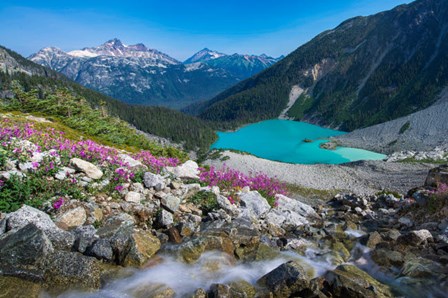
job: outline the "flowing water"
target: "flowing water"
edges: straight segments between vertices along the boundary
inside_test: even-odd
[[[327,142],[329,137],[345,134],[345,132],[329,129],[306,123],[301,122],[275,119],[259,122],[245,126],[234,132],[218,132],[219,139],[210,147],[213,149],[232,149],[247,152],[259,157],[272,160],[291,163],[306,164],[338,164],[361,160],[380,160],[385,158],[385,155],[365,150],[353,148],[339,147],[334,150],[328,150],[320,148],[321,144]]]
[[[136,293],[143,291],[151,293],[152,290],[157,291],[167,287],[173,289],[177,297],[184,297],[193,293],[198,288],[208,289],[214,283],[229,283],[233,281],[239,281],[243,280],[253,284],[261,277],[287,261],[294,260],[299,261],[307,271],[310,277],[320,276],[328,270],[334,269],[329,258],[324,257],[312,250],[308,250],[305,257],[293,252],[283,252],[276,258],[272,260],[259,261],[248,263],[237,263],[225,253],[215,252],[205,252],[195,264],[186,264],[169,255],[161,255],[161,261],[151,268],[129,272],[129,276],[115,281],[111,282],[98,292],[94,293],[89,293],[71,292],[58,296],[62,298],[73,298],[77,297],[92,298],[106,298],[135,297]]]

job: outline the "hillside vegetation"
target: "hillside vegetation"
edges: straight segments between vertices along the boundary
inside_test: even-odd
[[[392,10],[367,17],[359,17],[346,21],[333,30],[324,32],[286,57],[274,66],[222,93],[208,102],[188,108],[186,111],[198,114],[203,120],[224,121],[232,126],[277,117],[286,105],[292,86],[297,85],[305,90],[305,94],[297,101],[290,111],[289,116],[296,119],[339,128],[343,130],[351,130],[372,125],[400,117],[426,108],[435,102],[440,92],[448,84],[448,2],[437,0],[420,0],[407,5],[400,6]]]
[[[158,136],[166,138],[176,143],[183,144],[184,148],[188,150],[194,149],[207,150],[210,145],[216,138],[214,131],[205,123],[201,120],[166,108],[137,106],[129,105],[81,86],[67,79],[63,75],[29,61],[13,51],[0,47],[0,64],[5,65],[6,71],[0,71],[0,98],[11,100],[18,95],[34,99],[30,104],[19,100],[14,102],[20,106],[9,106],[8,111],[16,108],[20,111],[43,113],[50,116],[67,117],[70,110],[66,110],[61,114],[62,109],[59,105],[64,102],[65,107],[72,105],[76,106],[85,105],[96,110],[100,115],[117,117],[133,125],[140,130]],[[58,106],[56,110],[45,105],[50,102],[54,104],[55,100]],[[63,120],[76,122],[75,118]],[[72,110],[70,117],[75,116]],[[22,94],[17,94],[18,90]]]

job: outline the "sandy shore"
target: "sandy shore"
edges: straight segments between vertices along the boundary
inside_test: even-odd
[[[259,158],[251,155],[244,155],[232,152],[226,151],[222,154],[229,157],[227,161],[213,160],[208,160],[204,163],[221,169],[225,165],[230,168],[237,169],[246,174],[259,172],[264,173],[271,177],[275,177],[282,181],[308,188],[324,190],[341,190],[353,192],[360,194],[373,194],[383,189],[404,193],[414,187],[421,186],[424,182],[429,169],[433,168],[435,165],[427,164],[399,163],[389,163],[382,161],[367,161],[350,163],[342,165],[307,165],[282,163]]]

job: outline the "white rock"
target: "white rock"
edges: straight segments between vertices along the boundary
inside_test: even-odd
[[[132,191],[130,191],[126,194],[125,199],[125,201],[133,203],[140,203],[142,199],[142,197],[140,193]]]
[[[9,170],[11,171],[1,172],[0,173],[0,177],[6,180],[12,179],[10,178],[13,176],[17,176],[15,177],[21,178],[26,177],[26,174],[23,173],[19,171],[15,170]]]
[[[33,164],[31,163],[33,162],[26,162],[22,163],[19,163],[19,169],[23,172],[28,172],[33,170],[34,168]]]
[[[75,173],[76,171],[74,169],[66,167],[63,167],[62,169],[55,174],[55,178],[59,180],[63,180],[67,178],[67,176],[68,176]]]
[[[319,216],[312,207],[297,200],[293,199],[290,198],[280,194],[278,194],[275,196],[277,204],[277,209],[284,210],[288,210],[293,211],[301,216],[306,217],[320,218],[319,217]]]
[[[118,156],[126,163],[127,163],[130,168],[142,167],[144,166],[140,161],[136,160],[130,156],[126,154],[119,154]]]
[[[247,210],[250,214],[256,217],[259,217],[264,214],[268,212],[271,208],[269,204],[265,198],[260,195],[257,191],[251,191],[240,196],[240,203],[242,207],[243,208]]]
[[[224,196],[218,194],[217,197],[217,201],[219,206],[228,213],[232,216],[236,216],[239,214],[239,210],[236,205],[232,204],[229,200],[229,199]]]
[[[199,177],[199,167],[197,163],[193,161],[189,160],[188,161],[181,165],[176,167],[167,167],[166,170],[174,175],[179,178],[185,178],[198,179]]]
[[[100,179],[103,175],[103,173],[98,167],[91,163],[78,158],[74,158],[70,160],[70,162],[77,170],[81,171],[87,175],[89,177],[93,179]]]

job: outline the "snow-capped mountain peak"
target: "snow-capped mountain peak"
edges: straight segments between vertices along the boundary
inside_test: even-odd
[[[184,61],[184,64],[187,64],[199,62],[203,62],[219,58],[228,55],[215,51],[211,50],[207,48],[205,48],[198,52],[188,59]]]

